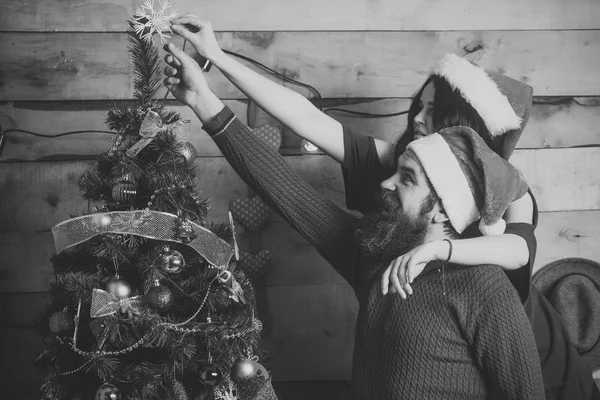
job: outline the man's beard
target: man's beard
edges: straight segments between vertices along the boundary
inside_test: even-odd
[[[385,211],[365,217],[357,223],[354,233],[354,239],[364,254],[381,262],[389,262],[403,254],[424,243],[429,223],[426,217],[420,212],[416,220],[412,220],[402,211],[402,207],[393,192],[386,191],[381,196]]]

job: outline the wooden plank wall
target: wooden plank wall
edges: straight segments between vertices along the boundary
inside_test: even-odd
[[[293,78],[315,86],[326,99],[325,105],[383,114],[404,110],[434,61],[444,53],[453,51],[489,68],[532,84],[536,98],[530,121],[512,162],[524,172],[537,196],[541,213],[537,232],[539,247],[536,269],[559,257],[580,256],[600,261],[600,152],[600,83],[600,3],[593,0],[454,0],[414,0],[410,2],[357,0],[302,1],[228,0],[213,2],[178,0],[175,8],[212,20],[222,47],[253,58]],[[0,123],[3,130],[16,128],[51,134],[74,130],[105,130],[103,121],[113,101],[130,99],[132,91],[131,65],[127,53],[126,18],[134,13],[141,1],[93,0],[4,0],[0,5]],[[4,152],[0,159],[0,325],[2,343],[0,376],[23,398],[36,398],[40,380],[31,364],[41,347],[30,320],[45,301],[44,293],[52,273],[49,258],[54,251],[49,228],[87,206],[77,192],[76,179],[93,165],[93,157],[107,149],[112,136],[93,132],[51,140],[17,133],[7,135]],[[262,235],[263,247],[273,252],[275,264],[265,280],[265,345],[275,356],[274,379],[281,381],[344,380],[349,377],[357,305],[349,286],[279,217],[272,216]],[[172,101],[168,104],[190,119],[199,156],[196,163],[203,194],[212,197],[211,219],[224,220],[228,199],[248,196],[249,190],[233,172],[190,112]],[[286,158],[300,174],[338,203],[343,204],[343,187],[338,166],[326,157],[293,155]],[[405,117],[364,119],[332,113],[339,120],[364,133],[391,140],[405,127]],[[241,117],[246,118],[247,100],[214,69],[208,76],[213,87]],[[298,139],[285,131],[283,153],[298,154]],[[261,114],[256,125],[273,121]],[[307,89],[289,85],[307,96]]]

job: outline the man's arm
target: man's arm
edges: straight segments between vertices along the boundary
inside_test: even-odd
[[[349,283],[354,284],[354,267],[356,259],[352,237],[355,218],[327,199],[297,175],[283,159],[284,158],[258,138],[242,123],[236,117],[229,108],[225,107],[220,113],[206,122],[203,128],[211,135],[222,152],[241,178],[268,204],[272,207],[316,248],[319,253],[324,256]],[[199,115],[198,106],[192,107]]]
[[[279,153],[273,150],[257,137],[243,124],[233,114],[210,89],[203,73],[196,62],[173,44],[168,44],[165,48],[169,53],[165,58],[169,65],[165,70],[166,79],[164,83],[175,97],[192,108],[204,125],[204,129],[209,133],[240,177],[257,192],[257,194],[280,214],[326,258],[350,284],[355,284],[356,246],[353,245],[353,225],[356,219],[331,202],[304,181],[292,170]]]
[[[544,399],[545,395],[540,362],[531,326],[514,290],[507,286],[492,295],[472,319],[473,325],[468,329],[473,348],[486,379],[492,390],[501,394],[502,398],[509,399]]]

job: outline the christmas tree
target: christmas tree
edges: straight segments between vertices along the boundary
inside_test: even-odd
[[[133,102],[116,105],[108,114],[107,125],[118,134],[111,148],[99,157],[95,170],[84,173],[79,183],[83,198],[89,201],[90,209],[53,227],[57,252],[52,259],[55,276],[50,286],[48,308],[43,312],[41,328],[46,348],[35,362],[47,373],[41,390],[43,399],[275,399],[267,370],[258,362],[261,322],[255,317],[253,287],[235,262],[238,258],[232,221],[209,225],[205,220],[209,203],[198,195],[194,165],[195,149],[186,139],[186,124],[177,113],[169,110],[156,96],[161,87],[161,70],[159,54],[153,42],[154,34],[161,35],[173,14],[168,13],[169,3],[160,1],[161,10],[153,11],[153,1],[148,0],[131,21],[128,33],[135,77]]]

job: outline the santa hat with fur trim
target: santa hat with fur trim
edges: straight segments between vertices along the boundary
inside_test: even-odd
[[[432,73],[445,79],[453,89],[458,90],[462,96],[479,114],[493,137],[502,136],[502,145],[498,151],[503,158],[508,159],[512,153],[529,117],[532,103],[533,93],[532,87],[505,75],[485,70],[452,52],[443,56],[434,68]]]
[[[457,232],[461,233],[471,224],[481,218],[479,228],[483,235],[504,234],[505,223],[502,217],[511,203],[520,198],[527,192],[528,186],[517,170],[504,159],[490,149],[475,131],[467,127],[451,127],[410,143],[406,149],[416,156],[436,193],[452,225]]]

